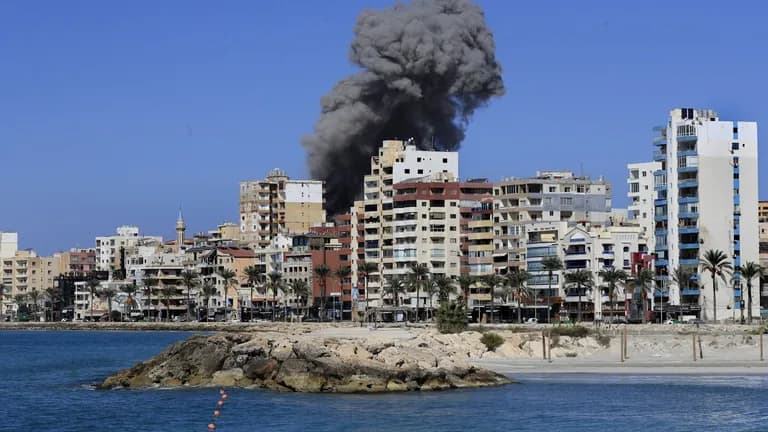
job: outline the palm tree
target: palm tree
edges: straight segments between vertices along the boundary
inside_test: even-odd
[[[627,272],[621,269],[610,268],[606,268],[599,271],[598,275],[603,281],[603,282],[608,284],[609,294],[609,298],[611,299],[611,303],[615,304],[616,302],[615,295],[617,286],[626,283],[630,276]]]
[[[224,268],[218,271],[218,275],[223,279],[224,285],[224,321],[227,322],[229,321],[228,306],[228,289],[231,284],[235,281],[236,276],[235,272],[229,269]]]
[[[277,271],[269,272],[269,288],[272,293],[272,301],[271,306],[272,320],[275,321],[275,299],[277,294],[277,290],[283,290],[283,286],[282,273]]]
[[[17,308],[17,313],[16,317],[17,321],[19,319],[18,312],[19,311],[20,311],[23,306],[26,306],[27,298],[28,298],[27,294],[20,294],[22,293],[14,295],[13,299],[16,304]]]
[[[39,302],[41,295],[40,291],[36,289],[32,289],[29,293],[28,297],[32,304],[33,305],[32,312],[34,318],[37,322],[39,319],[39,314],[38,312]]]
[[[152,291],[154,287],[158,286],[160,280],[155,277],[150,276],[144,279],[144,284],[147,290],[147,317],[149,321],[153,320],[151,313],[153,308],[152,301]]]
[[[321,294],[320,317],[323,321],[325,319],[326,311],[326,300],[327,278],[331,272],[330,268],[325,265],[326,264],[322,264],[314,268],[314,272],[320,279]]]
[[[410,271],[416,290],[416,321],[419,321],[420,317],[419,310],[419,305],[420,289],[422,284],[425,280],[429,278],[429,269],[427,264],[415,262],[411,264]]]
[[[693,278],[696,274],[694,271],[687,267],[677,266],[673,271],[671,276],[673,281],[675,282],[681,291],[690,289],[690,285]],[[661,314],[663,315],[663,287],[657,287],[653,289],[660,293]],[[663,316],[660,316],[660,323],[663,319]]]
[[[649,286],[654,283],[655,279],[655,275],[653,271],[649,269],[643,268],[638,271],[635,277],[635,285],[640,288],[642,305],[643,312],[642,315],[642,322],[645,324],[647,321],[647,313],[646,315],[647,307],[646,303],[649,291],[652,294],[652,288],[649,290]]]
[[[577,288],[578,296],[577,322],[582,322],[582,288],[586,288],[591,287],[594,283],[592,272],[590,270],[582,269],[569,272],[565,274],[565,282],[571,284],[575,284]]]
[[[456,290],[456,281],[444,275],[439,275],[434,278],[432,285],[436,288],[436,293],[438,298],[439,306],[449,301],[451,294],[454,294]]]
[[[50,307],[48,308],[50,311],[50,320],[53,320],[53,316],[54,304],[60,300],[59,292],[56,288],[50,287],[45,289],[44,295],[49,301]],[[48,320],[48,314],[46,314],[46,320]],[[2,318],[0,314],[0,322],[2,322]],[[0,299],[2,296],[0,294]],[[2,307],[0,304],[0,308]]]
[[[209,282],[204,282],[201,288],[200,294],[204,297],[205,311],[205,321],[208,322],[209,310],[210,302],[210,298],[218,294],[217,288]]]
[[[191,290],[199,284],[199,275],[195,270],[188,269],[181,272],[181,277],[183,285],[186,287],[186,291],[187,297],[186,301],[187,315],[187,320],[191,322]]]
[[[398,276],[392,276],[387,279],[388,284],[385,286],[387,287],[386,292],[390,295],[392,300],[395,307],[399,307],[399,298],[401,293],[405,292],[406,286],[405,282],[403,278]]]
[[[377,263],[372,262],[368,262],[364,262],[358,267],[358,271],[361,276],[365,278],[365,293],[366,305],[365,309],[366,317],[368,312],[369,302],[369,291],[368,287],[371,274],[376,273],[379,271]]]
[[[448,279],[448,283],[450,283],[450,279],[446,278],[441,274],[434,276],[432,280],[427,283],[424,287],[425,294],[428,295],[430,312],[433,308],[433,298],[438,292],[438,288],[437,283],[445,283],[444,281],[440,281],[437,279]]]
[[[559,257],[555,255],[545,257],[542,261],[542,269],[547,272],[548,276],[548,289],[546,299],[547,297],[547,322],[550,322],[550,299],[552,295],[551,291],[552,289],[552,281],[553,273],[563,269],[563,264]]]
[[[93,308],[94,304],[94,300],[97,294],[97,290],[100,285],[100,281],[95,278],[92,278],[87,281],[87,285],[90,296],[90,320],[94,320]]]
[[[351,271],[350,267],[346,266],[340,266],[333,274],[338,278],[339,282],[340,289],[339,296],[339,300],[343,306],[343,295],[342,297],[344,284],[346,279],[351,275]],[[340,319],[343,319],[343,312],[341,312]],[[339,307],[342,309],[344,307]]]
[[[303,280],[299,279],[295,279],[289,283],[288,288],[292,295],[297,298],[303,298],[305,302],[305,307],[310,293],[309,286],[307,282]]]
[[[116,290],[112,288],[107,287],[102,289],[98,292],[98,296],[103,299],[106,299],[108,303],[108,307],[107,316],[109,321],[111,321],[112,300],[117,294]]]
[[[744,280],[746,280],[747,290],[747,320],[748,324],[752,324],[752,281],[756,276],[760,280],[762,277],[764,269],[761,265],[753,262],[747,262],[744,264],[736,267],[735,271],[739,273]],[[741,308],[742,314],[742,322],[743,320],[743,308]],[[742,300],[743,298],[743,292],[742,294]]]
[[[138,289],[137,288],[135,281],[132,284],[124,286],[123,291],[128,295],[124,303],[124,313],[128,311],[130,321],[130,313],[136,305],[136,301],[134,296]]]
[[[253,320],[253,291],[257,284],[261,283],[263,276],[263,272],[259,266],[253,265],[249,265],[244,270],[244,275],[247,281],[250,285],[250,320]]]
[[[527,289],[526,284],[530,276],[526,270],[520,269],[515,267],[508,270],[505,276],[505,286],[512,288],[512,294],[516,297],[518,313],[518,322],[522,324],[522,317],[521,312],[522,306],[522,300],[526,297],[530,295],[530,291]],[[504,300],[508,302],[508,299]]]
[[[160,293],[166,306],[166,322],[171,322],[170,311],[170,307],[172,298],[176,293],[176,288],[171,285],[166,285],[161,288]]]
[[[490,312],[489,322],[493,322],[493,311],[495,304],[494,300],[496,288],[504,283],[504,279],[500,276],[494,273],[487,275],[481,277],[483,284],[489,288],[490,292],[491,305]]]
[[[710,272],[712,280],[713,294],[713,315],[714,321],[717,321],[717,305],[716,301],[717,283],[716,279],[719,277],[725,282],[725,275],[733,268],[732,264],[728,261],[728,257],[722,250],[709,250],[705,251],[704,256],[700,261],[700,265],[702,266],[702,272]]]
[[[472,285],[476,282],[476,278],[474,276],[466,275],[460,275],[457,280],[459,287],[463,294],[466,305],[468,311],[470,310],[469,305],[469,299],[470,289]]]
[[[5,307],[4,302],[6,294],[6,287],[4,284],[0,283],[0,322],[4,322],[4,313]]]

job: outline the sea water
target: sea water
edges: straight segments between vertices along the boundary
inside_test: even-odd
[[[768,373],[763,376],[715,376],[544,375],[527,374],[517,377],[522,383],[498,388],[425,393],[362,395],[304,394],[281,393],[259,390],[232,390],[216,423],[218,431],[501,431],[701,431],[768,431]],[[96,391],[92,386],[111,373],[154,355],[173,342],[189,337],[191,333],[171,332],[1,331],[0,341],[0,431],[206,431],[219,397],[217,389],[192,389],[129,391],[124,390]]]

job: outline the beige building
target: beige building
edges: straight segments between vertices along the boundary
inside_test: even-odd
[[[369,298],[372,307],[393,302],[386,296],[382,296],[382,286],[388,276],[406,275],[412,263],[427,264],[432,275],[443,274],[450,277],[457,277],[460,273],[459,224],[460,217],[459,204],[460,198],[458,178],[458,153],[451,152],[421,151],[408,142],[391,140],[384,141],[377,156],[371,157],[371,171],[364,179],[364,201],[355,205],[356,209],[362,207],[364,233],[362,246],[365,252],[364,260],[378,264],[380,273],[369,280]],[[422,292],[417,300],[414,292],[405,292],[402,304],[422,307],[428,304],[428,295]]]
[[[32,250],[17,250],[13,255],[0,258],[0,282],[4,287],[4,298],[2,302],[3,314],[11,313],[17,309],[15,297],[19,295],[26,296],[24,303],[29,305],[33,302],[29,297],[34,290],[39,294],[38,305],[42,307],[45,290],[54,287],[54,279],[59,273],[59,257],[40,257]]]
[[[252,246],[260,248],[268,247],[272,239],[279,234],[288,234],[305,233],[313,226],[325,221],[324,198],[324,187],[322,181],[306,180],[292,180],[279,168],[270,172],[265,179],[240,182],[240,234],[243,241]]]

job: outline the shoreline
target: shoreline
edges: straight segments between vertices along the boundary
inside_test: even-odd
[[[768,380],[768,362],[750,361],[723,362],[719,361],[708,362],[704,361],[690,362],[665,362],[653,363],[649,362],[623,363],[614,362],[584,361],[580,363],[558,360],[551,363],[544,361],[522,361],[514,359],[500,359],[484,360],[480,359],[470,362],[474,365],[485,368],[508,376],[577,374],[602,375],[712,375],[765,376]]]

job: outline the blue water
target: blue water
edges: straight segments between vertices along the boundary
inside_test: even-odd
[[[312,395],[276,393],[265,391],[232,390],[217,425],[219,431],[408,431],[412,430],[475,431],[507,430],[512,431],[694,431],[706,426],[709,431],[768,431],[768,376],[737,377],[727,376],[599,376],[589,375],[545,376],[528,375],[521,377],[522,384],[491,389],[443,392],[376,395]],[[159,332],[65,332],[16,331],[0,333],[0,431],[205,431],[219,396],[215,389],[128,391],[96,391],[90,386],[110,373],[153,355],[174,341],[188,337],[189,333]]]

